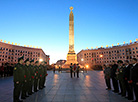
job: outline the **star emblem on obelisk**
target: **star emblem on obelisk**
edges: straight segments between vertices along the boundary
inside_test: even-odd
[[[72,5],[70,8],[71,12],[73,9]]]

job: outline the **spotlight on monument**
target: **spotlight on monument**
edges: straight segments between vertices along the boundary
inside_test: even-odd
[[[38,60],[41,62],[44,60],[42,59]]]

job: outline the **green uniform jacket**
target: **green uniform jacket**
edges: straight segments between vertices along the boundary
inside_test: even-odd
[[[31,78],[30,79],[31,76],[30,75],[29,66],[25,65],[25,71],[26,79],[28,82]]]
[[[34,67],[35,79],[38,79],[39,75],[38,74],[38,70],[39,66],[35,65]]]
[[[33,65],[29,65],[29,69],[31,78],[31,80],[34,80],[35,74],[34,70],[34,66]]]
[[[39,77],[38,76],[39,79],[42,78],[42,65],[40,65],[38,71],[38,75]]]
[[[13,81],[16,83],[18,80],[20,84],[21,83],[24,82],[25,78],[24,76],[25,74],[25,70],[22,68],[25,66],[21,65],[23,64],[17,63],[14,68],[13,73]]]
[[[116,76],[118,80],[123,80],[124,78],[124,67],[120,67],[122,68],[118,68],[117,71],[119,74],[116,75],[118,76]]]

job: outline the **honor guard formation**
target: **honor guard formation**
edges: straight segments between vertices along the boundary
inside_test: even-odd
[[[34,60],[29,61],[29,58],[27,58],[24,62],[24,56],[23,56],[19,58],[18,57],[18,62],[15,66],[13,72],[14,89],[13,94],[13,102],[21,102],[23,101],[19,99],[21,95],[21,99],[25,99],[31,95],[35,92],[37,92],[37,91],[42,89],[46,86],[44,86],[46,79],[47,74],[48,76],[47,71],[47,63],[44,61],[40,62],[38,61],[34,62]]]
[[[107,88],[107,90],[111,90],[111,85],[110,80],[112,80],[113,90],[114,88],[113,92],[116,93],[117,93],[123,97],[127,98],[129,100],[134,100],[134,95],[136,100],[131,102],[138,102],[138,66],[137,59],[135,58],[133,58],[130,62],[127,60],[126,59],[124,63],[122,60],[118,60],[117,63],[117,65],[115,61],[113,61],[111,65],[107,64],[103,66],[104,75]],[[120,91],[119,89],[120,86]]]

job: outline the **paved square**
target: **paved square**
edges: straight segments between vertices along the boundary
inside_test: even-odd
[[[45,88],[42,90],[40,90],[27,98],[24,102],[132,102],[110,91],[105,90],[105,84],[104,80],[103,73],[102,71],[88,71],[88,73],[80,73],[80,78],[70,78],[70,73],[60,73],[56,72],[54,75],[52,71],[48,71],[48,75],[46,83],[46,88]],[[13,77],[10,77],[6,78],[0,78],[0,102],[12,102],[13,90]]]

